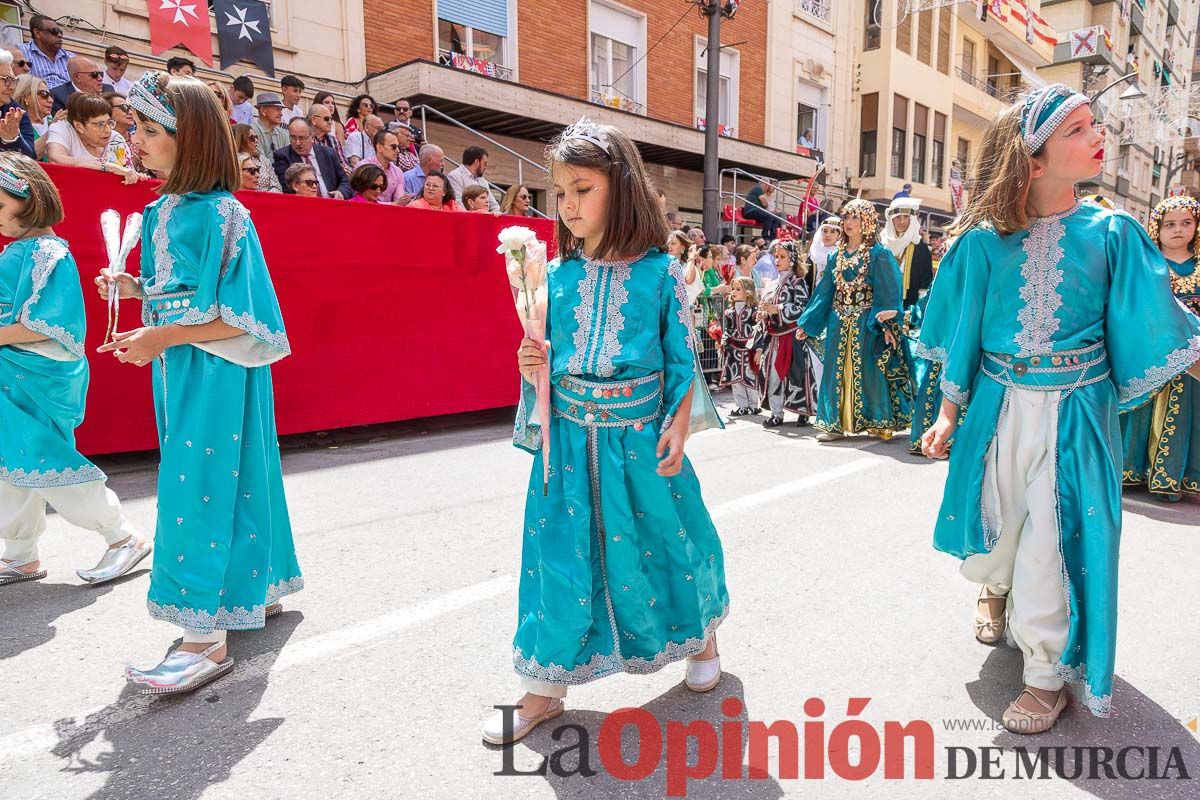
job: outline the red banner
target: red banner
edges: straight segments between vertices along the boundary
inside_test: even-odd
[[[147,0],[152,54],[157,55],[177,45],[185,47],[210,66],[214,63],[209,21],[208,4],[202,0]]]
[[[273,367],[279,433],[287,434],[497,408],[516,404],[519,386],[515,355],[521,334],[501,256],[496,253],[498,230],[513,224],[527,225],[548,243],[553,236],[552,220],[432,211],[246,191],[237,196],[251,211],[280,302],[293,353]],[[81,271],[88,316],[87,351],[92,370],[86,420],[77,433],[81,451],[93,454],[157,448],[149,369],[122,364],[109,354],[96,354],[105,330],[106,306],[91,283],[106,259],[99,223],[100,212],[112,207],[124,215],[141,210],[156,197],[147,184],[125,187],[115,176],[85,169],[46,165],[61,193],[68,218],[54,230],[68,242]],[[141,323],[137,304],[124,301],[120,328],[127,330]],[[138,274],[139,250],[129,260],[129,272]]]

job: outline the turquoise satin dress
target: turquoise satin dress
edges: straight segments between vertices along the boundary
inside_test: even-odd
[[[915,389],[914,405],[909,440],[909,452],[916,454],[921,454],[921,438],[938,418],[942,402],[940,384],[942,365],[938,359],[931,356],[920,344],[920,335],[932,289],[931,285],[930,291],[925,294],[908,310],[910,329],[907,335],[907,347],[912,359],[912,371]]]
[[[290,353],[281,313],[250,213],[229,192],[214,192],[164,196],[147,207],[143,220],[141,275],[143,290],[142,316],[144,325],[199,325],[218,319],[245,332],[231,339],[170,347],[152,365],[154,400],[161,449],[156,540],[148,603],[151,616],[198,632],[263,628],[266,606],[302,588],[285,496],[274,415],[270,364]]]
[[[1060,677],[1079,686],[1088,709],[1101,717],[1110,713],[1116,638],[1118,555],[1121,524],[1121,445],[1117,408],[1134,408],[1200,358],[1200,321],[1178,305],[1167,284],[1165,260],[1133,217],[1084,201],[1063,214],[1031,220],[1029,228],[1003,237],[983,225],[958,237],[940,264],[921,335],[922,351],[943,362],[941,388],[946,397],[969,408],[955,438],[944,496],[934,534],[934,548],[962,559],[993,550],[999,536],[982,513],[985,462],[1012,388],[1060,391],[1056,476],[1060,545],[1070,617],[1069,637],[1057,670]]]
[[[858,261],[842,271],[842,280],[835,280],[838,252],[832,253],[798,325],[820,349],[824,369],[817,395],[815,428],[822,431],[845,434],[869,432],[887,436],[908,426],[912,415],[912,394],[911,375],[903,347],[892,347],[886,344],[883,331],[890,328],[899,341],[901,334],[899,324],[903,314],[899,266],[891,252],[883,244],[877,243],[868,250],[864,286],[854,284]],[[897,316],[881,325],[875,318],[881,311],[895,311]]]
[[[551,465],[548,491],[544,496],[540,425],[535,413],[535,391],[524,380],[513,443],[535,454],[526,498],[514,665],[519,675],[553,684],[578,685],[615,673],[648,673],[700,652],[729,610],[721,542],[701,496],[698,478],[686,456],[679,474],[669,479],[656,475],[658,436],[669,426],[688,392],[692,391],[693,421],[717,418],[697,366],[682,267],[667,254],[654,249],[636,261],[602,262],[575,257],[551,262],[548,273],[549,307],[546,337],[551,344]]]
[[[1200,384],[1185,374],[1174,378],[1145,405],[1120,417],[1124,454],[1123,480],[1127,486],[1146,486],[1154,495],[1170,500],[1178,499],[1183,494],[1200,494]],[[1200,287],[1189,283],[1175,292],[1181,304],[1200,315]],[[1176,278],[1187,278],[1196,274],[1196,258],[1182,262],[1167,261],[1174,285]]]
[[[0,254],[0,327],[16,323],[50,338],[35,343],[0,345],[0,480],[14,486],[29,488],[61,487],[106,479],[104,473],[76,450],[74,433],[84,417],[89,371],[84,351],[85,313],[79,274],[66,242],[52,234],[10,242]]]

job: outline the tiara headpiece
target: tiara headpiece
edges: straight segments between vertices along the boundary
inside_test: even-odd
[[[565,128],[559,140],[563,142],[570,140],[581,139],[596,146],[607,153],[611,144],[609,137],[599,125],[591,121],[588,117],[584,116],[577,122]]]

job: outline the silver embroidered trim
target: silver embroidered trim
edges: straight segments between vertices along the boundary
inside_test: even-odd
[[[154,279],[150,284],[143,284],[144,295],[160,294],[173,278],[174,257],[170,254],[167,227],[174,210],[182,200],[181,195],[166,195],[158,209],[157,222],[152,236],[154,267]]]
[[[177,320],[172,324],[185,325],[196,325],[208,323],[216,319],[220,316],[219,306],[214,302],[208,309],[202,309],[192,306]]]
[[[695,344],[692,332],[690,303],[688,301],[683,266],[678,260],[672,257],[668,263],[668,274],[674,282],[674,288],[675,298],[679,307],[677,313],[679,322],[683,329],[689,352],[695,355]]]
[[[1118,387],[1118,402],[1127,402],[1139,397],[1156,391],[1176,376],[1183,372],[1200,359],[1200,336],[1193,336],[1185,347],[1179,348],[1168,355],[1164,364],[1147,370],[1142,376],[1134,379]]]
[[[1027,257],[1020,270],[1025,282],[1019,293],[1025,305],[1018,313],[1020,328],[1014,339],[1019,349],[1018,356],[1026,356],[1050,352],[1054,349],[1052,337],[1061,324],[1054,315],[1063,303],[1058,288],[1063,279],[1063,272],[1058,266],[1064,255],[1059,243],[1064,233],[1062,222],[1057,218],[1034,219],[1030,225],[1029,234],[1021,245]]]
[[[919,358],[944,364],[948,358],[948,353],[945,348],[938,346],[926,346],[919,340],[915,340],[913,346],[913,355]]]
[[[69,252],[64,242],[56,238],[47,236],[38,238],[34,245],[32,257],[34,264],[31,275],[32,287],[31,294],[16,316],[16,321],[32,331],[46,336],[60,343],[69,353],[77,358],[84,357],[84,344],[79,341],[64,327],[50,324],[31,316],[32,306],[41,299],[41,294],[58,263],[66,257]]]
[[[217,211],[222,221],[222,237],[224,245],[220,275],[224,276],[230,264],[234,262],[240,254],[241,250],[240,242],[246,235],[249,229],[249,211],[238,201],[232,197],[223,197],[218,202]]]
[[[595,367],[593,374],[603,377],[611,377],[615,372],[614,360],[622,350],[620,335],[625,326],[625,319],[621,309],[628,300],[628,291],[624,283],[630,278],[632,268],[630,264],[623,263],[609,266],[607,270],[608,288],[605,312],[596,324],[603,325],[603,330],[596,333],[600,336],[600,347],[596,357]]]
[[[68,486],[106,479],[106,475],[95,465],[87,464],[78,468],[67,468],[63,470],[38,470],[10,469],[0,465],[0,481],[23,488],[43,488]]]
[[[147,601],[149,615],[153,618],[201,633],[209,633],[215,630],[242,630],[262,628],[265,624],[265,609],[283,597],[301,590],[304,586],[303,577],[298,576],[268,586],[264,603],[247,608],[239,606],[231,608],[219,607],[216,615],[201,609],[158,604],[151,600]]]
[[[620,335],[624,328],[625,319],[621,309],[629,299],[625,283],[631,275],[632,265],[626,262],[597,262],[584,260],[585,277],[578,282],[579,303],[574,311],[577,327],[573,339],[575,350],[568,362],[567,371],[572,374],[592,374],[603,377],[611,377],[615,372],[614,360],[622,350]],[[597,287],[603,298],[603,311],[597,308],[596,297]]]
[[[1059,661],[1055,666],[1056,676],[1074,685],[1078,698],[1089,710],[1094,716],[1105,718],[1110,717],[1112,712],[1112,698],[1111,694],[1100,696],[1095,695],[1087,681],[1087,667],[1086,663],[1074,668]]]
[[[599,272],[599,267],[595,262],[583,261],[584,277],[576,284],[579,301],[574,314],[577,326],[573,339],[574,351],[567,363],[567,372],[571,374],[582,374],[584,370],[584,362],[587,352],[591,322],[594,312],[595,293]]]
[[[970,391],[964,389],[943,375],[939,385],[944,397],[957,405],[962,406],[967,404],[969,399]]]
[[[708,639],[728,615],[729,607],[725,605],[720,614],[710,620],[702,636],[689,638],[681,642],[668,642],[664,649],[651,658],[625,658],[619,655],[619,643],[614,642],[615,654],[596,653],[589,662],[569,669],[553,663],[543,665],[534,658],[525,658],[520,649],[515,647],[513,651],[514,667],[519,674],[547,683],[562,685],[574,685],[583,684],[616,673],[651,674],[670,664],[701,653],[705,649]]]
[[[289,341],[284,331],[273,331],[264,323],[259,321],[248,312],[237,314],[231,307],[221,304],[220,309],[221,320],[232,327],[238,328],[263,341],[279,351],[289,354],[291,353]]]

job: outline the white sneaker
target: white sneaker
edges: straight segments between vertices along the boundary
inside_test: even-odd
[[[840,434],[829,432],[821,432],[815,437],[817,442],[827,442],[836,441],[844,438],[844,436]]]
[[[557,698],[550,698],[549,703],[541,715],[529,718],[516,713],[511,731],[506,732],[504,726],[504,712],[498,710],[482,723],[482,737],[485,742],[497,745],[505,745],[517,742],[543,722],[554,719],[562,714],[565,709],[564,700]]]
[[[703,693],[710,691],[719,683],[721,676],[720,656],[719,652],[711,658],[702,660],[688,659],[686,671],[685,682],[687,688],[694,692]]]

